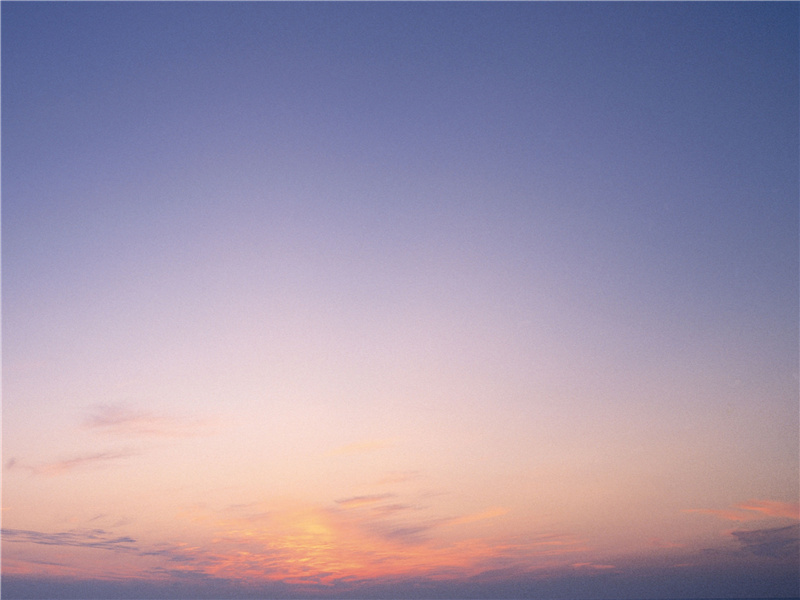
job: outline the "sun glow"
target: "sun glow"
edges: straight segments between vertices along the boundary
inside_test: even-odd
[[[489,568],[505,567],[526,571],[569,561],[569,557],[586,549],[578,540],[562,536],[550,536],[513,542],[470,537],[463,526],[479,521],[504,515],[507,511],[497,508],[451,519],[403,520],[395,515],[386,518],[378,498],[373,503],[360,499],[344,505],[346,509],[310,507],[271,512],[253,522],[249,519],[235,519],[217,522],[222,529],[207,550],[182,550],[193,554],[192,569],[196,571],[198,564],[204,565],[203,572],[209,575],[248,581],[281,581],[288,584],[312,584],[330,585],[334,582],[365,580],[377,578],[425,576],[434,579],[475,575]]]

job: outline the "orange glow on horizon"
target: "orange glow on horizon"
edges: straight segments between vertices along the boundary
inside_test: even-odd
[[[553,535],[525,541],[505,542],[475,538],[435,537],[430,533],[446,525],[448,534],[457,526],[506,514],[504,509],[493,509],[462,517],[412,524],[375,517],[359,511],[359,507],[369,506],[377,500],[355,500],[347,510],[308,507],[271,513],[270,517],[256,524],[245,519],[219,522],[224,530],[216,536],[210,549],[187,551],[197,560],[187,561],[193,566],[177,568],[196,571],[198,564],[204,564],[203,572],[209,575],[254,582],[277,581],[294,584],[314,584],[329,585],[336,581],[423,576],[432,579],[472,576],[499,566],[527,572],[562,562],[564,557],[587,549],[573,538]]]

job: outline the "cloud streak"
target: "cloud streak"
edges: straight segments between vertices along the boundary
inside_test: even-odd
[[[796,503],[768,500],[750,500],[725,509],[690,509],[685,512],[713,515],[725,520],[740,522],[758,520],[768,518],[786,518],[800,520],[800,505]]]
[[[11,542],[24,542],[45,545],[83,547],[128,552],[137,552],[136,540],[127,536],[113,536],[110,532],[100,529],[78,529],[65,532],[49,533],[31,530],[9,529],[2,529],[3,540]]]
[[[104,466],[136,455],[137,453],[131,450],[123,450],[119,451],[109,451],[83,454],[64,459],[36,465],[25,465],[12,456],[5,464],[6,470],[24,469],[36,475],[47,476],[59,476],[73,471]]]
[[[118,405],[98,405],[93,408],[91,413],[83,423],[83,428],[101,434],[108,435],[134,437],[194,437],[209,434],[208,424],[198,420],[193,420],[164,415],[142,410],[136,410]]]
[[[386,494],[379,494],[353,497],[337,500],[336,503],[343,508],[357,508],[365,506],[372,506],[383,501],[394,497],[394,494],[384,493]]]

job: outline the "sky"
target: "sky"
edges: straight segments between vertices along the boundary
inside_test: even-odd
[[[521,3],[3,2],[2,23],[2,594],[8,598],[678,598],[799,596],[798,237],[798,3]]]

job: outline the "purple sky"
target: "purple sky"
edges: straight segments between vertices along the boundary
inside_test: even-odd
[[[311,597],[664,598],[798,596],[798,255],[798,5],[794,3],[532,3],[2,2],[3,595],[10,598]]]

